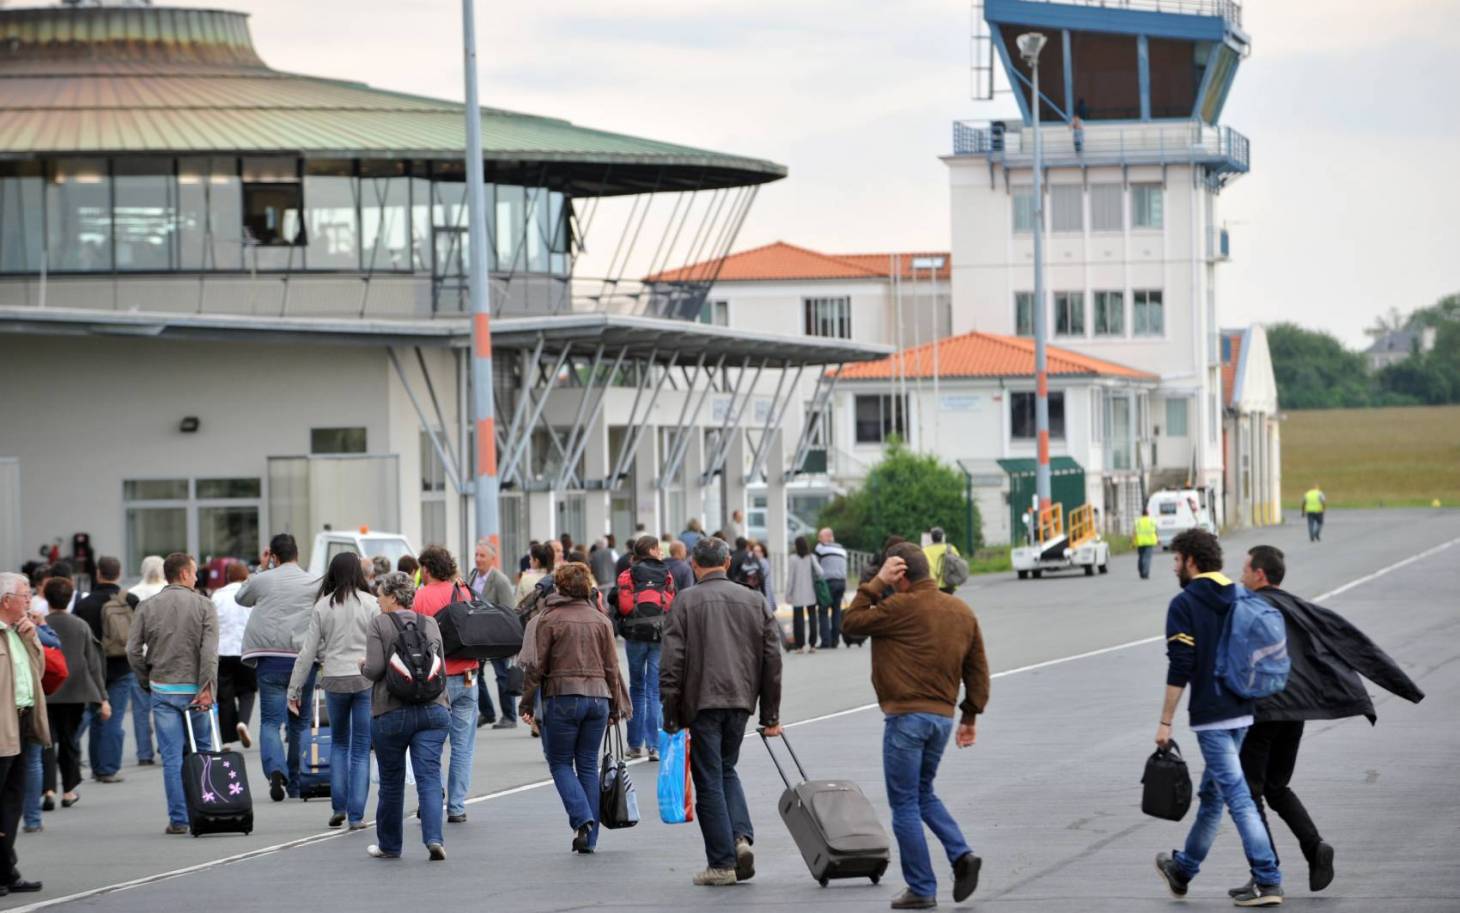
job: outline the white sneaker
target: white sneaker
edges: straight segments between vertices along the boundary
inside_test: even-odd
[[[251,748],[253,743],[248,727],[245,723],[241,722],[237,724],[236,729],[240,742],[244,748]]]
[[[367,847],[367,854],[373,858],[390,859],[400,858],[398,854],[392,854],[384,852],[378,845],[372,844]]]

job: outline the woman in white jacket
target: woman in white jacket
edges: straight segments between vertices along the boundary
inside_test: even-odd
[[[312,612],[306,637],[295,663],[289,687],[289,709],[297,715],[301,713],[300,701],[303,687],[316,662],[323,666],[319,686],[325,692],[331,731],[330,782],[332,811],[329,827],[339,827],[348,820],[350,830],[363,829],[369,782],[369,755],[371,736],[371,694],[373,683],[362,675],[370,622],[380,611],[376,597],[370,592],[358,554],[341,553],[331,561]]]
[[[806,622],[810,615],[809,650],[815,653],[820,627],[820,614],[815,583],[823,578],[820,566],[804,535],[795,539],[795,552],[788,558],[786,600],[793,608],[793,633],[794,645],[797,652],[806,652],[808,645]]]

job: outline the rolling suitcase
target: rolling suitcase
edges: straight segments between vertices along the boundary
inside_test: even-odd
[[[253,826],[253,807],[242,754],[234,751],[198,751],[190,712],[184,712],[184,719],[191,752],[185,756],[182,774],[191,832],[194,837],[216,833],[251,833]],[[213,744],[221,746],[217,710],[215,705],[208,713],[212,731]]]
[[[300,771],[299,794],[302,800],[330,797],[331,792],[331,768],[332,728],[327,719],[322,722],[320,708],[320,689],[316,688],[314,694],[311,728],[303,733],[300,749]]]
[[[789,742],[782,738],[802,780],[792,785],[763,731],[761,736],[786,787],[778,802],[778,809],[812,876],[824,887],[833,879],[868,877],[876,885],[890,864],[890,841],[871,804],[856,784],[845,780],[809,780]]]

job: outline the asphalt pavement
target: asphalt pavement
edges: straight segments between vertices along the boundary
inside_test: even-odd
[[[229,910],[328,909],[483,905],[523,912],[597,907],[664,911],[690,908],[879,910],[901,887],[896,861],[881,885],[844,881],[822,889],[809,877],[774,808],[782,786],[757,737],[747,737],[740,766],[757,832],[758,875],[751,883],[723,889],[694,888],[688,878],[705,864],[697,826],[658,823],[651,764],[634,765],[645,822],[630,831],[604,832],[597,855],[576,858],[568,852],[571,834],[536,742],[521,730],[480,731],[468,824],[446,826],[448,861],[430,864],[409,824],[405,859],[379,862],[364,855],[374,831],[345,834],[325,828],[329,801],[270,803],[251,751],[258,824],[252,837],[167,837],[158,769],[127,766],[125,784],[83,786],[80,805],[48,814],[45,833],[21,836],[17,848],[24,877],[45,880],[44,893],[0,899],[0,909],[64,908],[111,911],[200,908]],[[1012,574],[977,578],[962,590],[981,618],[996,681],[974,748],[947,750],[938,789],[985,865],[974,908],[1041,911],[1164,910],[1174,905],[1151,865],[1155,853],[1181,844],[1186,826],[1141,816],[1139,777],[1155,731],[1164,680],[1162,629],[1165,606],[1175,588],[1168,557],[1157,557],[1151,581],[1137,579],[1134,556],[1120,556],[1105,576],[1016,581]],[[1293,784],[1336,853],[1337,878],[1329,890],[1309,895],[1305,863],[1288,831],[1275,824],[1291,905],[1322,911],[1460,911],[1460,872],[1453,863],[1460,827],[1460,511],[1332,512],[1320,544],[1309,544],[1299,523],[1227,536],[1227,570],[1235,577],[1245,548],[1262,541],[1288,551],[1288,588],[1340,610],[1384,647],[1429,694],[1419,706],[1377,692],[1378,727],[1360,719],[1310,725]],[[868,680],[868,650],[840,650],[786,658],[784,713],[791,740],[812,776],[855,779],[887,820],[881,773],[881,725]],[[1227,823],[1185,904],[1195,909],[1230,909],[1224,890],[1247,879],[1239,841]],[[1201,767],[1182,709],[1175,737],[1188,745],[1194,778]],[[940,905],[953,906],[945,867],[940,863]]]

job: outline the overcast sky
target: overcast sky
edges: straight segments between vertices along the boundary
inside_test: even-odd
[[[483,103],[568,118],[577,123],[770,159],[788,165],[791,177],[763,189],[736,249],[781,239],[834,252],[943,248],[949,244],[947,174],[938,157],[951,151],[951,122],[957,118],[989,118],[1013,109],[1007,95],[989,104],[970,101],[968,0],[551,0],[545,3],[478,3]],[[1219,208],[1232,233],[1232,261],[1218,269],[1219,305],[1222,325],[1281,318],[1331,330],[1352,346],[1364,344],[1363,329],[1379,311],[1419,307],[1460,288],[1460,113],[1453,91],[1460,81],[1460,1],[1439,0],[1247,0],[1243,14],[1254,52],[1243,64],[1222,119],[1251,138],[1253,170],[1224,191]],[[226,0],[218,5],[247,10],[260,54],[275,68],[366,81],[378,86],[444,98],[461,99],[460,4],[449,0]]]

